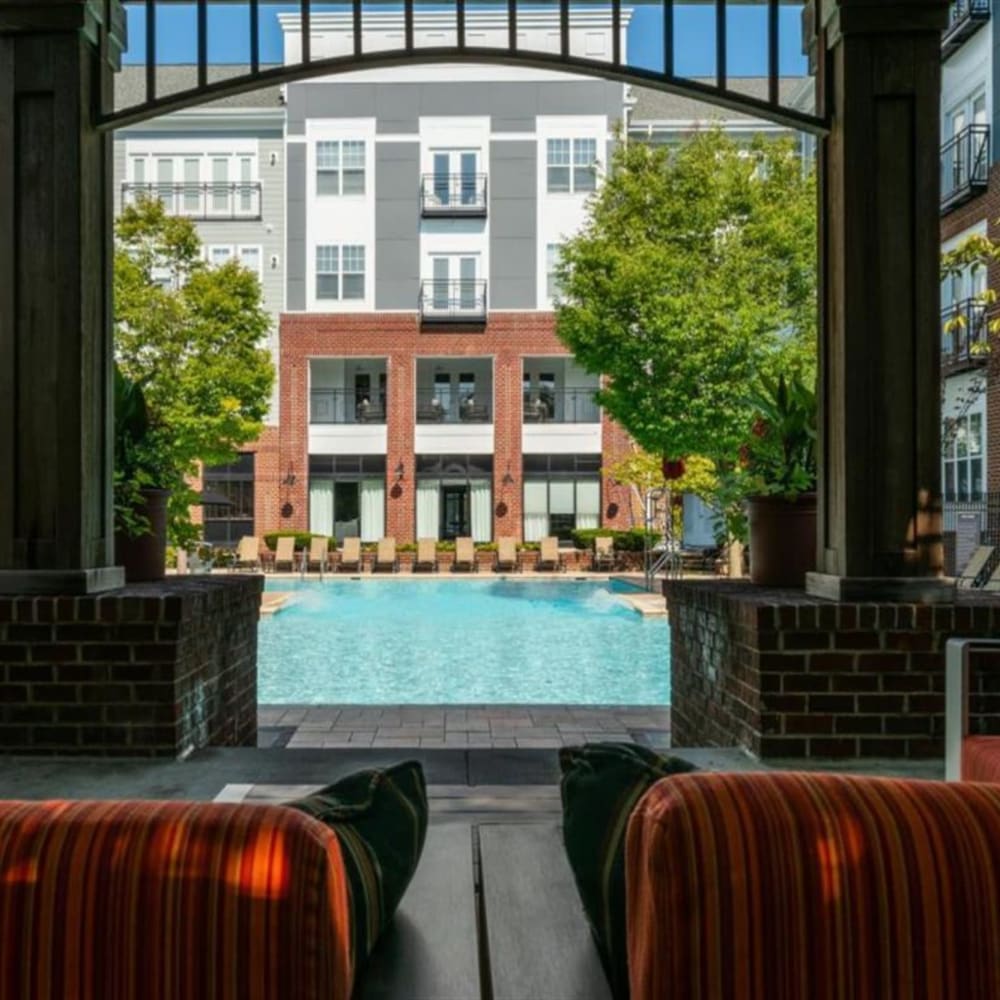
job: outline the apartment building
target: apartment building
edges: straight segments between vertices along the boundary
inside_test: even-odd
[[[961,570],[981,540],[1000,544],[1000,358],[988,351],[988,322],[997,313],[981,296],[988,289],[1000,289],[1000,267],[973,267],[943,281],[941,339],[943,443],[942,462],[946,533],[953,570]],[[992,15],[990,0],[959,0],[951,6],[950,23],[942,38],[941,250],[951,250],[969,236],[979,234],[1000,240],[1000,169],[995,142],[998,86],[995,50],[1000,41],[1000,27]]]

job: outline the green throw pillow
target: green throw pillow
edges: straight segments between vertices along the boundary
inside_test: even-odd
[[[626,928],[625,837],[629,818],[635,806],[647,790],[664,776],[695,770],[695,766],[679,758],[663,757],[640,745],[608,742],[565,748],[560,751],[564,843],[581,899],[614,997],[619,1000],[629,996]]]
[[[389,768],[359,771],[307,797],[287,804],[323,822],[335,832],[340,843],[349,886],[352,926],[352,943],[356,969],[360,969],[395,911],[415,871],[424,845],[428,821],[428,809],[425,779],[420,762],[408,761]]]

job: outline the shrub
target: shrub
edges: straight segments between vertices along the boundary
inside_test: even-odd
[[[455,552],[455,545],[454,541],[438,541],[436,548],[437,552]]]
[[[397,545],[396,548],[398,553],[403,553],[416,552],[417,546],[415,542],[411,543],[402,543]]]
[[[485,543],[476,543],[475,548],[476,552],[495,552],[499,549],[497,543],[493,542],[489,542]]]
[[[572,537],[575,548],[588,550],[593,548],[595,537],[610,537],[614,539],[613,547],[618,551],[642,552],[644,548],[644,542],[648,536],[651,545],[656,543],[660,538],[659,533],[639,528],[623,530],[619,530],[604,528],[596,529],[581,529],[573,531]]]
[[[535,552],[540,551],[540,542],[519,542],[517,545],[517,551],[531,551]]]
[[[572,539],[575,547],[579,549],[592,549],[595,537],[613,537],[621,533],[613,529],[605,528],[598,528],[596,529],[577,529],[572,532]]]
[[[308,532],[282,531],[264,533],[263,537],[266,545],[271,551],[275,550],[278,538],[285,537],[295,537],[295,550],[303,550],[308,549],[312,538],[321,536]],[[335,551],[337,547],[337,538],[330,537],[328,541],[328,551]]]

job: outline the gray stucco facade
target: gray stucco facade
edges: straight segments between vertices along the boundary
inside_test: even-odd
[[[490,303],[492,308],[503,309],[523,308],[537,300],[536,260],[537,226],[537,169],[538,147],[535,141],[493,141],[490,147]]]

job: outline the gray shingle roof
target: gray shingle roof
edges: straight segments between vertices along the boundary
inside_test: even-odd
[[[631,91],[635,104],[630,117],[633,124],[643,124],[694,120],[707,121],[715,119],[729,121],[750,120],[751,116],[729,110],[704,102],[649,88],[632,86]],[[766,99],[768,82],[766,77],[729,78],[726,89],[760,99]],[[779,79],[779,98],[782,105],[789,107],[799,106],[795,99],[810,85],[810,77],[787,77]],[[699,79],[699,83],[714,84],[715,80]]]
[[[126,65],[115,77],[115,107],[120,110],[143,103],[146,97],[144,65]],[[157,68],[157,96],[162,97],[197,86],[197,67],[193,65],[166,65]],[[280,86],[268,86],[261,89],[206,103],[204,108],[229,107],[272,109],[280,106]],[[212,82],[249,73],[249,65],[209,65],[208,70],[208,81]]]

